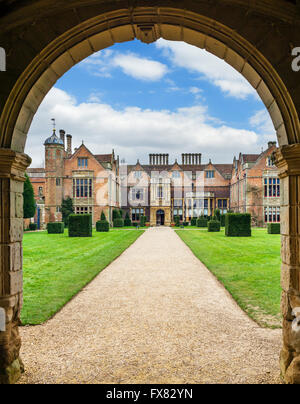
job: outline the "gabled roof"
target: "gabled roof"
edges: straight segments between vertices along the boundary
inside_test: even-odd
[[[260,156],[260,154],[242,154],[242,159],[244,163],[255,163],[258,159]]]
[[[97,155],[94,155],[94,156],[98,162],[103,163],[111,163],[112,161],[112,159],[113,155],[111,154],[101,154]]]

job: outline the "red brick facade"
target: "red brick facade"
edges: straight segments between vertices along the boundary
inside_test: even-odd
[[[207,164],[201,164],[201,154],[183,154],[181,164],[177,163],[169,164],[169,155],[149,155],[149,165],[143,165],[138,161],[136,165],[119,167],[119,158],[115,158],[114,153],[107,155],[94,155],[83,144],[72,153],[72,137],[67,134],[67,144],[65,147],[65,132],[60,130],[60,139],[54,133],[45,143],[45,168],[32,168],[27,170],[33,185],[38,208],[35,220],[42,228],[49,222],[62,220],[61,213],[62,200],[67,197],[72,197],[75,213],[92,213],[94,225],[100,218],[101,212],[104,212],[108,220],[112,223],[112,209],[120,207],[129,214],[133,222],[140,220],[141,215],[145,215],[152,225],[159,224],[170,225],[176,215],[184,222],[201,215],[213,215],[217,207],[223,213],[229,211],[251,213],[253,225],[264,226],[269,222],[280,222],[280,187],[277,170],[272,161],[272,155],[276,149],[275,142],[269,142],[267,150],[258,155],[240,154],[238,159],[234,158],[233,164],[215,164],[211,161]],[[118,180],[121,175],[122,183]]]
[[[110,222],[112,218],[112,209],[120,207],[119,168],[119,158],[115,159],[114,151],[108,155],[95,155],[90,152],[87,147],[83,144],[72,153],[71,136],[67,134],[67,148],[65,148],[65,134],[62,130],[60,140],[54,133],[51,138],[47,139],[45,143],[45,168],[29,168],[27,172],[31,180],[33,186],[38,209],[36,214],[35,221],[40,224],[41,229],[45,227],[47,223],[62,220],[61,207],[64,198],[72,197],[75,213],[91,213],[93,217],[93,223],[100,219],[102,210]]]

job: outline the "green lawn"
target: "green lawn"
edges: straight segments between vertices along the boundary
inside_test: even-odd
[[[93,238],[69,238],[66,231],[64,235],[49,235],[45,232],[25,233],[23,241],[24,257],[24,303],[21,315],[22,324],[41,324],[51,317],[60,309],[78,292],[110,263],[116,258],[142,234],[144,230],[135,230],[113,229],[108,233],[99,233],[93,232]]]
[[[206,228],[202,230],[188,229],[176,230],[176,232],[192,251],[223,284],[244,311],[258,323],[262,326],[276,328],[281,326],[280,303],[280,296],[281,292],[280,283],[280,235],[269,235],[265,229],[252,229],[252,237],[244,238],[226,237],[224,233],[224,229],[219,233],[208,233]]]

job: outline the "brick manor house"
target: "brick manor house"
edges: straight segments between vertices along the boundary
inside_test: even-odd
[[[93,224],[98,221],[103,210],[108,220],[112,221],[112,210],[120,207],[120,202],[119,197],[120,193],[119,174],[119,158],[115,156],[114,151],[110,154],[92,154],[84,144],[72,151],[72,136],[68,134],[66,135],[64,130],[60,130],[60,137],[57,136],[54,129],[52,136],[46,139],[44,144],[45,148],[45,168],[29,168],[27,172],[33,186],[37,207],[36,215],[34,219],[38,226],[42,228],[49,222],[58,221],[62,221],[61,207],[63,198],[70,197],[73,199],[73,205],[76,214],[81,214],[88,213],[93,215]]]
[[[280,182],[277,169],[273,163],[272,155],[276,149],[276,142],[269,142],[267,149],[260,154],[241,154],[233,160],[233,164],[215,164],[210,160],[208,164],[202,164],[201,154],[182,154],[180,164],[177,160],[169,164],[169,154],[149,154],[149,164],[140,164],[139,159],[135,165],[119,164],[119,157],[115,157],[114,151],[110,154],[92,154],[84,144],[72,152],[72,137],[60,129],[60,138],[53,130],[53,135],[45,141],[45,168],[29,168],[27,172],[33,185],[37,206],[35,221],[42,228],[49,222],[62,220],[61,213],[61,204],[63,199],[69,196],[73,199],[74,209],[77,214],[90,213],[93,217],[93,223],[100,219],[102,210],[112,224],[112,209],[121,208],[124,212],[128,212],[133,222],[138,222],[143,214],[147,217],[151,225],[163,225],[170,226],[176,215],[183,221],[190,221],[192,217],[203,215],[213,215],[217,207],[223,214],[230,210],[236,212],[249,212],[252,216],[253,225],[264,226],[269,222],[280,222]]]

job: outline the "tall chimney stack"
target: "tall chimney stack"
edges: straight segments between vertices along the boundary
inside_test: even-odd
[[[72,155],[72,136],[69,134],[66,135],[67,139],[67,155],[70,156]]]
[[[61,129],[59,132],[60,132],[60,139],[63,141],[64,145],[64,149],[65,147],[65,131]]]

